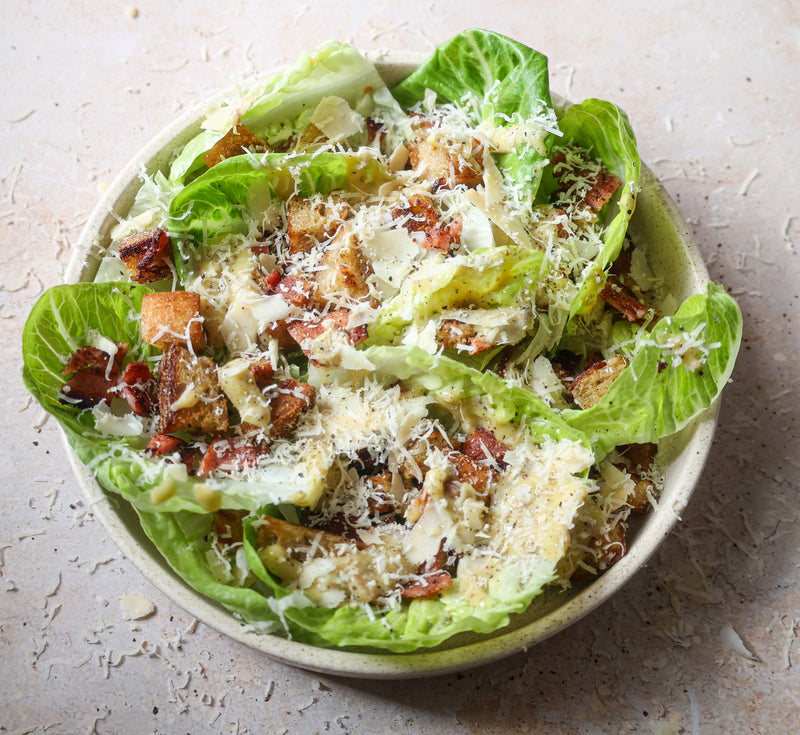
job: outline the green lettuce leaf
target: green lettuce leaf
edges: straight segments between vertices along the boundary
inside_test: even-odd
[[[450,259],[422,270],[405,280],[399,293],[384,305],[376,321],[369,326],[370,336],[369,344],[392,342],[412,322],[422,324],[446,309],[490,309],[511,306],[533,306],[534,286],[540,275],[545,256],[541,251],[499,247],[477,251],[467,256]]]
[[[403,107],[408,108],[422,101],[428,88],[435,92],[439,103],[469,104],[476,117],[476,123],[487,121],[501,127],[522,123],[528,119],[543,117],[551,106],[547,57],[514,40],[490,31],[474,29],[464,31],[438,47],[430,58],[401,83],[392,89],[393,95]],[[513,151],[497,156],[498,167],[505,176],[518,185],[525,187],[526,194],[532,198],[538,189],[547,152],[528,145],[520,145]],[[552,143],[553,135],[546,135],[543,141],[545,149]]]
[[[296,61],[261,81],[238,100],[211,113],[204,123],[204,129],[186,145],[172,163],[169,176],[171,180],[183,182],[207,169],[202,159],[204,154],[225,134],[233,123],[239,121],[274,147],[280,146],[291,136],[303,131],[308,125],[317,104],[326,96],[337,96],[347,100],[351,108],[364,116],[387,113],[399,114],[399,106],[386,92],[386,86],[373,65],[352,46],[335,41],[328,41],[311,52],[300,55]]]
[[[461,632],[489,633],[509,623],[509,615],[523,611],[555,575],[555,564],[538,557],[505,565],[491,580],[485,605],[477,607],[466,600],[457,583],[435,599],[413,599],[392,610],[350,606],[328,608],[312,604],[301,592],[286,590],[264,565],[258,555],[254,522],[265,512],[261,510],[245,521],[244,547],[249,568],[260,583],[248,590],[219,583],[210,571],[207,553],[210,547],[205,539],[211,523],[185,514],[142,514],[144,528],[176,572],[195,588],[234,611],[259,630],[275,631],[275,621],[279,619],[292,639],[316,645],[370,647],[399,653],[436,645]],[[494,419],[501,423],[509,422],[526,425],[537,442],[569,440],[588,446],[587,438],[556,416],[539,398],[520,388],[509,386],[495,374],[477,372],[445,356],[431,356],[416,348],[381,346],[366,349],[365,354],[376,367],[376,376],[391,381],[400,379],[410,388],[422,390],[444,405],[473,397],[484,400]]]
[[[570,316],[590,311],[605,281],[605,272],[618,256],[623,244],[628,223],[634,211],[641,166],[635,135],[625,112],[612,103],[597,99],[588,99],[578,104],[572,105],[559,118],[559,126],[564,136],[554,145],[554,152],[561,146],[574,145],[584,149],[593,157],[599,159],[604,167],[623,182],[618,195],[606,206],[601,214],[601,220],[608,220],[603,236],[603,246],[594,261],[583,273],[578,292],[570,306]]]
[[[183,284],[192,272],[198,251],[223,235],[236,233],[246,234],[254,223],[260,224],[271,203],[295,194],[307,196],[356,187],[366,191],[389,179],[388,171],[379,161],[350,154],[296,154],[269,153],[258,157],[245,155],[228,158],[207,171],[181,190],[172,200],[169,211],[168,227],[172,237],[176,268]]]
[[[710,282],[706,293],[692,296],[683,303],[674,316],[662,318],[648,335],[645,331],[634,343],[629,364],[597,404],[585,410],[570,409],[561,414],[569,425],[591,437],[597,456],[601,458],[619,444],[655,442],[682,429],[709,407],[718,396],[730,377],[741,340],[742,319],[738,304],[719,286]]]

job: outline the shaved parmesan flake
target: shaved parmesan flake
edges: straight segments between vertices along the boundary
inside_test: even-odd
[[[120,606],[123,619],[128,620],[138,620],[146,618],[152,615],[155,611],[155,604],[143,595],[137,593],[123,594],[120,600]]]
[[[754,662],[760,662],[760,658],[749,649],[735,630],[730,624],[725,624],[720,631],[720,638],[724,645],[731,651],[737,655]]]

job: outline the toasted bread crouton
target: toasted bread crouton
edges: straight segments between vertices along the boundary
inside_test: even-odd
[[[239,510],[221,509],[214,514],[214,530],[217,542],[221,545],[230,545],[242,543],[243,539],[243,518],[247,515],[246,511]]]
[[[473,325],[451,319],[445,319],[437,326],[436,339],[437,343],[445,349],[454,349],[466,352],[471,355],[485,351],[495,346],[493,343],[481,337],[477,328]]]
[[[282,380],[270,401],[271,422],[270,429],[270,437],[275,438],[283,437],[291,433],[303,412],[313,407],[316,401],[316,392],[313,386],[291,379]]]
[[[342,300],[361,300],[369,295],[369,286],[367,280],[372,273],[372,267],[364,257],[353,234],[341,229],[326,248],[320,263],[320,269],[314,273],[316,286],[315,301],[318,308],[322,308],[328,303],[338,303]]]
[[[429,452],[438,449],[446,455],[452,451],[453,447],[447,437],[441,432],[435,429],[425,437],[417,439],[406,446],[409,455],[403,457],[399,465],[398,470],[402,478],[407,482],[416,481],[423,482],[429,468],[426,462]]]
[[[142,302],[141,319],[141,336],[143,341],[163,350],[170,344],[177,343],[186,346],[189,342],[195,352],[202,350],[206,343],[201,310],[201,301],[198,294],[182,291],[158,292],[144,295]]]
[[[258,153],[267,152],[269,148],[265,140],[256,135],[239,122],[219,140],[212,147],[203,157],[204,162],[209,169],[225,159],[240,155],[249,150]]]
[[[309,251],[317,244],[333,236],[342,225],[347,215],[348,208],[346,202],[335,196],[326,202],[305,198],[296,197],[289,200],[286,207],[287,229],[290,250],[292,254]]]
[[[413,125],[417,137],[406,145],[412,167],[422,179],[429,182],[437,189],[450,189],[458,185],[462,185],[472,188],[483,182],[483,170],[482,149],[476,140],[469,150],[469,146],[453,145],[451,141],[437,135],[432,125],[426,120]]]
[[[119,255],[127,267],[131,280],[137,283],[148,283],[171,278],[173,257],[170,240],[166,231],[160,228],[133,234],[120,242]]]
[[[498,472],[482,463],[472,459],[460,451],[452,451],[447,454],[448,460],[455,469],[455,478],[458,482],[471,485],[478,495],[485,495],[491,486],[498,478]],[[449,487],[449,481],[445,487]]]
[[[192,356],[187,349],[178,343],[169,343],[166,348],[160,364],[158,380],[159,433],[166,434],[183,431],[193,434],[220,433],[228,429],[228,412],[226,399],[219,386],[216,365],[210,358]]]
[[[622,373],[628,363],[624,356],[618,355],[606,360],[602,360],[591,365],[574,379],[570,387],[573,398],[580,408],[585,409],[595,405],[607,392],[616,378]]]
[[[626,552],[626,539],[627,527],[624,521],[620,520],[604,531],[600,531],[593,535],[587,542],[587,549],[577,565],[572,575],[572,579],[579,581],[586,581],[592,579],[599,574],[607,570],[623,557]]]

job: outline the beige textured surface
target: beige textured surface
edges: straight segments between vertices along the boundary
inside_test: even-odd
[[[645,9],[635,2],[462,2],[412,2],[385,12],[359,3],[182,3],[179,11],[163,3],[39,2],[0,9],[0,62],[2,66],[0,184],[0,308],[6,417],[1,453],[7,475],[1,491],[5,519],[0,535],[0,733],[345,733],[422,732],[679,733],[797,732],[800,728],[800,530],[798,519],[798,311],[800,228],[800,22],[797,5],[782,1],[761,9],[745,2],[671,3],[668,9]],[[370,49],[428,50],[463,27],[489,27],[516,37],[549,55],[555,91],[575,99],[594,95],[614,100],[630,113],[644,158],[660,176],[690,222],[715,280],[724,282],[739,299],[746,319],[742,357],[724,399],[714,455],[682,522],[651,563],[620,595],[572,628],[524,654],[473,672],[408,683],[346,681],[302,672],[270,661],[192,620],[151,586],[117,551],[91,513],[69,471],[58,432],[27,397],[19,377],[20,335],[26,314],[42,289],[59,281],[80,228],[104,186],[136,151],[177,114],[214,90],[281,63],[331,36]],[[141,621],[126,620],[119,599],[138,592],[156,603],[156,613]]]

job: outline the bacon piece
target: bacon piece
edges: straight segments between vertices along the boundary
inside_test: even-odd
[[[455,216],[449,224],[441,225],[441,216],[434,206],[433,201],[430,197],[419,193],[409,196],[409,206],[404,208],[396,208],[391,212],[394,220],[403,219],[402,225],[408,232],[423,232],[425,237],[421,245],[423,248],[448,253],[454,243],[458,243],[463,227],[463,220],[460,214]]]
[[[307,308],[312,302],[314,288],[312,284],[301,277],[291,276],[285,276],[275,285],[274,292],[283,296],[285,300],[295,306],[302,308]]]
[[[202,477],[209,477],[216,473],[228,473],[245,469],[256,465],[259,459],[270,452],[267,443],[245,437],[223,438],[218,436],[211,444],[201,460],[197,474]]]
[[[365,118],[367,134],[370,144],[380,147],[386,135],[386,129],[384,123],[381,122],[370,117]]]
[[[452,586],[453,582],[451,575],[443,568],[447,559],[447,555],[444,549],[444,540],[442,540],[436,555],[433,559],[421,564],[417,573],[424,579],[416,579],[402,585],[401,597],[412,598],[428,597]]]
[[[503,459],[508,449],[504,443],[496,439],[493,433],[479,426],[466,438],[462,445],[462,452],[470,459],[477,462],[485,461],[487,458],[487,453],[493,459],[502,467],[507,466]]]
[[[115,343],[118,348],[113,358],[107,353],[90,345],[82,346],[71,355],[60,374],[70,376],[62,387],[62,394],[60,401],[68,405],[74,405],[80,408],[90,408],[105,400],[109,404],[114,396],[113,390],[117,384],[122,361],[128,349],[128,344]]]
[[[291,336],[302,348],[302,344],[305,340],[317,338],[329,329],[335,329],[344,332],[353,346],[358,345],[368,337],[367,327],[363,325],[352,328],[347,327],[351,312],[345,308],[332,311],[318,320],[312,321],[295,321],[287,325],[288,332]]]
[[[422,575],[423,579],[406,583],[402,588],[401,597],[408,598],[417,598],[428,597],[438,593],[452,586],[453,582],[451,575],[446,570],[434,570],[436,571],[426,572]]]
[[[146,455],[154,457],[159,457],[171,454],[178,453],[182,462],[186,467],[188,474],[192,475],[195,471],[200,452],[198,448],[190,445],[185,441],[167,434],[156,434],[148,444],[144,451]]]
[[[131,280],[138,283],[150,283],[172,277],[172,250],[169,237],[166,231],[160,227],[156,229],[137,233],[126,238],[120,243],[119,254],[129,272]]]
[[[281,270],[276,268],[268,274],[257,279],[257,283],[263,292],[268,295],[274,293],[281,280],[282,276]]]
[[[313,386],[290,378],[282,381],[278,386],[277,391],[270,400],[270,437],[279,438],[288,435],[294,428],[302,413],[314,406],[316,399],[316,392]]]
[[[224,545],[231,545],[243,543],[243,529],[242,520],[247,515],[246,511],[240,510],[222,509],[214,513],[214,529],[217,539],[217,543]]]
[[[610,199],[623,182],[603,167],[596,174],[592,174],[588,169],[581,168],[568,162],[564,153],[560,152],[552,156],[550,160],[553,167],[555,178],[563,185],[569,185],[570,180],[574,177],[588,181],[590,186],[583,199],[583,203],[598,213]],[[561,171],[556,171],[557,166]]]
[[[151,417],[157,405],[157,399],[155,379],[147,364],[143,362],[131,362],[124,369],[118,380],[117,387],[119,395],[125,399],[135,414],[144,417]]]
[[[642,321],[651,311],[637,299],[620,281],[615,275],[609,275],[605,285],[599,295],[603,300],[622,314],[625,319],[631,322]]]

